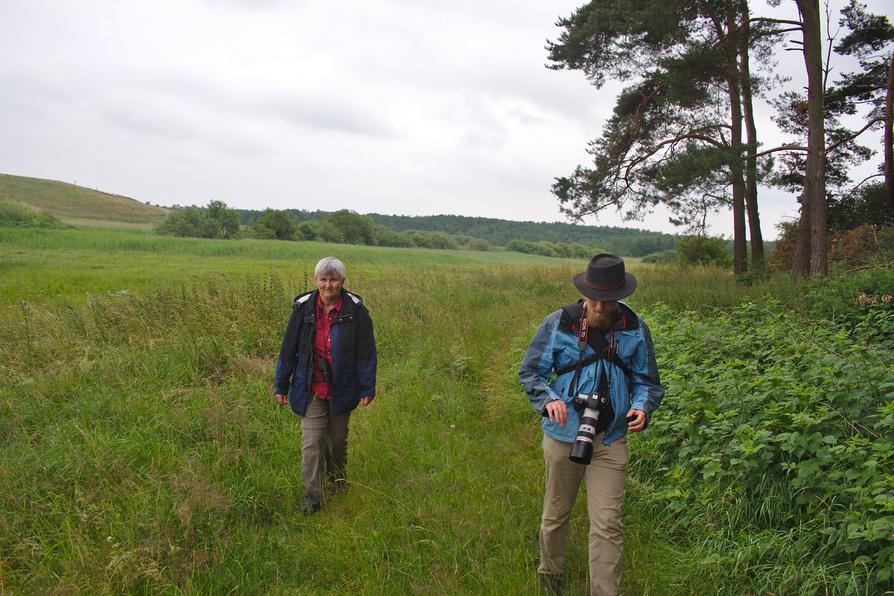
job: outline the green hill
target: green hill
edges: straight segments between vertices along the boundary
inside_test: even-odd
[[[38,210],[52,215],[67,223],[108,223],[133,225],[147,227],[159,222],[170,211],[166,208],[145,204],[128,197],[112,194],[57,181],[4,174],[0,174],[0,198],[24,204]]]

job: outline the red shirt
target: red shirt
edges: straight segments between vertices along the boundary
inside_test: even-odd
[[[333,308],[327,314],[319,294],[316,303],[316,315],[315,320],[316,330],[314,338],[314,359],[310,391],[315,394],[321,399],[331,399],[331,388],[325,380],[322,372],[317,365],[317,358],[324,357],[328,361],[330,372],[332,368],[331,345],[330,332],[332,323],[337,317],[342,305],[342,298],[340,297]]]

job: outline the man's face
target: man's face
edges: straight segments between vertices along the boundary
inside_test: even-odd
[[[615,311],[617,306],[617,301],[602,301],[589,298],[585,298],[585,302],[586,306],[588,323],[604,329],[610,326]]]
[[[324,303],[334,303],[338,298],[344,282],[344,280],[332,274],[325,274],[315,278],[316,285],[320,293],[321,298]]]

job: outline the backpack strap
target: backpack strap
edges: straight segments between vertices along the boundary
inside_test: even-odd
[[[620,368],[629,380],[632,374],[628,366],[618,357],[613,346],[605,338],[599,330],[591,333],[581,303],[570,305],[563,310],[563,317],[567,316],[569,319],[577,314],[578,324],[577,332],[578,336],[579,360],[575,363],[557,370],[557,377],[574,370],[574,375],[568,389],[568,396],[574,396],[577,390],[581,372],[585,366],[592,364],[601,359],[611,362]],[[586,358],[582,358],[585,345],[589,345],[593,350],[595,354]],[[578,305],[578,309],[573,308]]]

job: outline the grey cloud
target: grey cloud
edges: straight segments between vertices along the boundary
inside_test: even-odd
[[[363,105],[346,102],[339,98],[307,98],[295,95],[272,98],[262,98],[251,101],[249,105],[256,113],[269,117],[274,117],[295,126],[314,129],[375,137],[391,137],[397,133],[387,124],[385,117]]]
[[[121,105],[102,106],[98,110],[101,116],[123,128],[133,132],[148,133],[177,140],[191,138],[197,136],[194,128],[189,122],[161,113],[147,111],[145,104],[137,111],[131,106]]]
[[[241,119],[252,116],[260,119],[282,123],[295,127],[373,137],[392,137],[398,134],[385,115],[369,102],[364,101],[357,95],[351,98],[340,95],[341,91],[333,90],[329,97],[318,93],[303,93],[287,89],[256,90],[234,84],[229,86],[188,73],[168,73],[155,77],[148,86],[181,98],[204,108],[213,108]]]

